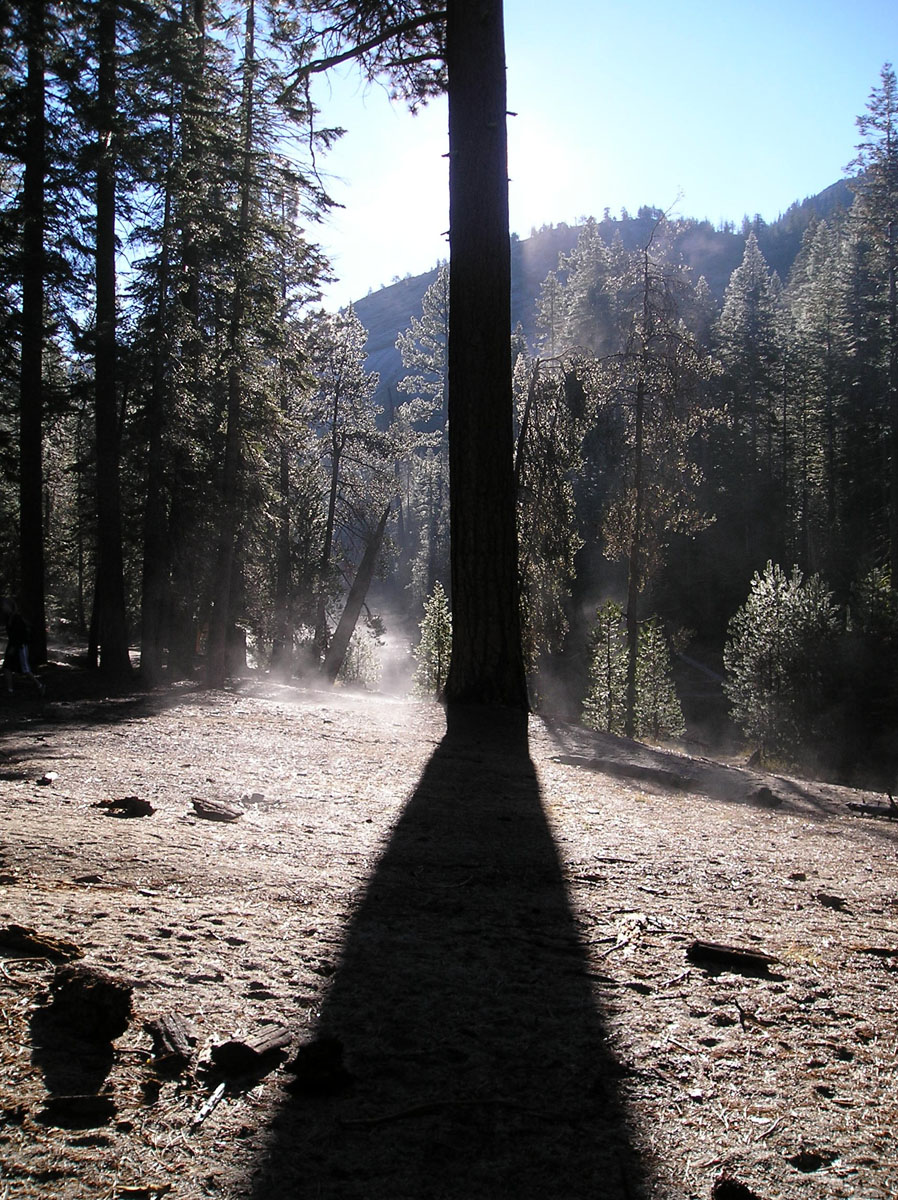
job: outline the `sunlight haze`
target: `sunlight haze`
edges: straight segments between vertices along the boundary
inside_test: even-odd
[[[757,2],[750,5],[701,1],[678,7],[652,0],[638,6],[565,0],[548,7],[539,0],[505,0],[509,117],[510,224],[522,239],[544,224],[577,223],[582,217],[652,205],[717,224],[757,214],[771,222],[793,203],[836,183],[855,154],[856,125],[885,62],[898,60],[898,16],[891,0]],[[404,275],[424,273],[448,255],[447,106],[443,97],[415,116],[389,100],[384,88],[346,70],[314,84],[322,122],[348,130],[321,165],[333,198],[342,206],[317,233],[341,280],[327,291],[327,306],[341,306]]]

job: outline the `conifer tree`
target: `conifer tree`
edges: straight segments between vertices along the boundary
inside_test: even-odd
[[[431,594],[424,600],[424,615],[420,625],[420,641],[414,653],[417,664],[413,680],[414,690],[419,694],[439,697],[442,693],[448,674],[452,642],[452,620],[447,596],[441,584],[437,581]]]
[[[854,165],[860,170],[852,216],[868,240],[878,278],[878,305],[883,331],[884,411],[889,444],[889,557],[893,578],[898,578],[898,82],[891,64],[885,63],[880,74],[880,86],[871,92],[867,113],[857,120],[862,139]]]
[[[831,594],[817,574],[806,578],[796,566],[789,577],[780,567],[769,561],[763,573],[754,574],[748,599],[731,620],[724,658],[727,677],[725,688],[735,721],[765,756],[780,754],[794,756],[821,738],[824,720],[832,703],[838,614]]]

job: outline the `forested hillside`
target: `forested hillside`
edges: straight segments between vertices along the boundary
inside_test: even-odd
[[[741,226],[714,227],[707,221],[679,220],[672,250],[696,275],[705,278],[714,297],[721,302],[730,276],[741,260],[748,231],[754,231],[769,267],[785,280],[799,250],[804,233],[814,220],[827,220],[851,207],[853,195],[847,181],[841,180],[817,195],[791,205],[787,212],[768,225],[760,217],[744,218]],[[436,278],[436,265],[430,272],[403,279],[355,301],[353,307],[368,332],[366,368],[379,375],[378,401],[388,410],[404,368],[395,344],[397,335],[407,327],[411,318],[419,314],[424,293]],[[573,251],[582,228],[561,223],[533,230],[528,238],[512,237],[512,325],[520,325],[531,345],[537,333],[537,298],[546,275],[557,267],[559,257]],[[658,214],[645,207],[635,217],[624,213],[615,218],[606,211],[598,224],[602,237],[610,242],[618,235],[629,250],[643,245]]]
[[[450,274],[446,265],[330,314],[319,303],[329,270],[313,231],[331,205],[316,168],[335,136],[302,84],[329,45],[295,4],[120,5],[103,0],[92,6],[44,3],[6,6],[0,93],[2,113],[0,440],[0,558],[5,592],[31,623],[34,662],[45,659],[47,633],[83,639],[90,663],[113,677],[138,666],[148,684],[202,670],[213,686],[249,665],[375,683],[384,631],[417,669],[419,686],[439,688],[451,632],[447,376]],[[600,727],[657,739],[699,729],[701,712],[674,684],[674,663],[695,662],[705,678],[726,677],[715,698],[762,753],[796,759],[823,748],[843,775],[875,761],[890,767],[898,710],[898,604],[892,580],[898,558],[898,146],[896,77],[886,66],[860,124],[855,178],[794,206],[771,226],[749,217],[738,230],[643,209],[512,239],[513,464],[503,452],[512,543],[516,499],[520,608],[532,704],[557,704]],[[442,87],[441,67],[425,79],[411,46],[409,89]],[[419,50],[438,57],[439,39],[428,25]],[[404,651],[426,626],[414,663]]]

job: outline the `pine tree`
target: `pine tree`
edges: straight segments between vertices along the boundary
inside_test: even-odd
[[[401,481],[403,543],[399,550],[410,563],[409,587],[415,598],[429,595],[438,579],[447,577],[449,566],[448,394],[449,266],[441,264],[434,282],[425,290],[420,317],[414,316],[396,341],[407,374],[397,386],[411,398],[393,414],[395,434],[405,437],[408,451],[396,464],[403,477]]]
[[[413,682],[415,693],[439,697],[443,691],[448,673],[452,646],[452,619],[447,597],[441,584],[437,581],[431,594],[424,602],[424,616],[420,624],[420,641],[414,652],[417,664]]]
[[[636,728],[640,736],[656,741],[660,738],[681,738],[686,732],[683,714],[673,679],[669,647],[661,624],[656,617],[640,624],[637,664],[637,679]]]
[[[878,305],[883,332],[884,412],[888,434],[889,556],[893,577],[898,577],[898,81],[891,64],[886,63],[881,70],[879,87],[871,93],[867,113],[857,120],[862,139],[854,165],[861,171],[851,218],[860,226],[868,243],[878,282]]]
[[[625,730],[627,677],[627,644],[623,608],[609,599],[597,611],[590,642],[591,648],[588,692],[583,705],[583,720],[587,726],[621,736]]]
[[[823,721],[832,702],[838,612],[830,593],[816,574],[806,579],[796,566],[789,577],[780,567],[769,561],[763,573],[754,574],[748,599],[732,619],[723,659],[728,678],[725,687],[735,721],[765,756],[783,754],[792,757],[813,746],[823,734]]]

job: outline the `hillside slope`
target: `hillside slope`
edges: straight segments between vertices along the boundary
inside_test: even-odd
[[[848,183],[842,180],[815,196],[793,204],[781,218],[768,225],[756,219],[742,229],[716,228],[706,221],[685,221],[676,241],[678,252],[697,277],[704,275],[714,296],[720,301],[732,272],[742,260],[748,226],[754,229],[769,266],[785,280],[801,244],[801,239],[812,219],[824,219],[840,208],[849,208],[852,196]],[[430,272],[406,278],[354,302],[354,310],[369,332],[366,369],[381,375],[377,398],[388,416],[393,406],[405,398],[396,388],[404,373],[395,343],[398,335],[408,327],[413,316],[420,316],[423,295],[436,276],[436,265]],[[535,307],[541,285],[550,271],[557,268],[560,254],[568,254],[576,245],[581,227],[562,224],[544,226],[525,240],[512,235],[512,326],[521,325],[531,345],[535,336]],[[608,242],[618,233],[627,249],[642,246],[655,219],[654,210],[642,208],[637,216],[603,217],[598,226]]]

